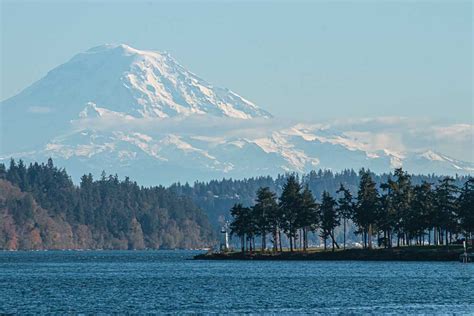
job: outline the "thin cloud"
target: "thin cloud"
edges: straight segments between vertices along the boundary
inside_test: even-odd
[[[352,144],[357,144],[356,148],[370,152],[385,150],[401,153],[412,151],[422,151],[430,149],[453,156],[459,159],[473,162],[474,158],[472,153],[474,134],[474,124],[443,124],[426,119],[416,119],[401,117],[386,117],[338,120],[321,122],[309,121],[302,123],[274,118],[270,119],[256,119],[246,120],[198,115],[176,118],[140,118],[126,117],[109,112],[101,117],[77,119],[71,122],[75,131],[88,129],[106,131],[138,132],[158,138],[164,135],[173,134],[208,142],[219,142],[227,140],[243,138],[256,140],[260,138],[271,137],[276,133],[283,132],[294,128],[306,131],[317,136],[344,138]]]

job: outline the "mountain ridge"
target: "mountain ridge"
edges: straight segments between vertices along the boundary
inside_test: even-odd
[[[376,172],[384,172],[401,166],[413,173],[468,174],[474,173],[474,163],[458,160],[430,148],[410,150],[392,146],[386,134],[382,134],[383,145],[372,146],[371,141],[359,138],[372,132],[353,132],[318,124],[282,123],[273,119],[270,113],[228,89],[214,86],[186,69],[167,52],[139,50],[124,44],[107,44],[92,48],[73,57],[67,62],[51,70],[46,76],[15,96],[2,103],[2,130],[0,160],[6,160],[12,157],[35,161],[52,157],[74,174],[76,170],[90,170],[98,174],[102,170],[120,174],[139,173],[146,177],[163,176],[160,180],[166,182],[203,180],[222,177],[242,178],[251,175],[274,175],[284,172],[307,172],[314,169],[370,168]],[[155,171],[151,173],[138,170],[147,168]],[[152,178],[144,181],[151,184]]]

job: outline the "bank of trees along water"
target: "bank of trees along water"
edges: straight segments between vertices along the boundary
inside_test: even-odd
[[[163,186],[147,187],[140,186],[127,177],[120,181],[117,176],[103,174],[99,179],[93,179],[91,174],[82,175],[79,186],[74,185],[66,171],[53,165],[53,161],[50,158],[46,164],[31,163],[27,166],[21,161],[11,160],[8,168],[0,162],[0,182],[7,181],[24,192],[24,198],[18,199],[7,195],[4,201],[0,193],[0,214],[11,214],[18,231],[39,226],[41,232],[46,231],[41,225],[47,220],[38,219],[38,212],[35,212],[35,204],[46,210],[49,217],[63,219],[60,224],[71,226],[73,233],[85,231],[90,232],[86,246],[73,244],[66,247],[110,248],[117,249],[166,248],[190,248],[207,246],[214,238],[214,233],[205,213],[193,203],[190,198],[178,195]],[[0,248],[2,248],[2,223],[0,219]],[[48,246],[57,247],[53,244]]]
[[[241,204],[235,204],[230,211],[233,219],[230,225],[231,234],[240,237],[242,252],[255,250],[255,238],[261,238],[262,250],[267,248],[267,239],[271,239],[273,251],[282,251],[282,233],[286,238],[291,252],[297,248],[306,251],[308,247],[308,232],[317,232],[324,242],[324,249],[330,241],[331,249],[340,248],[333,233],[336,227],[343,225],[344,233],[343,248],[346,244],[346,227],[349,221],[355,223],[364,248],[372,248],[374,238],[378,245],[388,248],[393,246],[412,245],[448,245],[460,236],[471,238],[474,231],[474,177],[467,178],[462,187],[455,186],[453,177],[445,177],[434,183],[423,182],[413,186],[409,173],[397,168],[393,175],[389,176],[386,181],[379,185],[375,183],[370,171],[362,169],[359,173],[359,183],[357,192],[354,196],[342,183],[336,192],[323,191],[320,201],[316,201],[308,186],[301,182],[294,176],[289,176],[283,186],[281,195],[277,197],[267,186],[257,189],[255,204],[251,207],[245,207]]]

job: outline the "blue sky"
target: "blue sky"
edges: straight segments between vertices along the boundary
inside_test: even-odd
[[[473,10],[471,1],[325,2],[294,2],[272,1],[250,2],[185,1],[171,2],[119,2],[1,1],[1,100],[5,99],[15,94],[79,52],[104,43],[126,43],[136,48],[169,51],[180,63],[206,80],[220,86],[228,87],[279,117],[317,120],[387,116],[399,116],[469,123],[473,122],[472,65],[473,42],[472,19]]]

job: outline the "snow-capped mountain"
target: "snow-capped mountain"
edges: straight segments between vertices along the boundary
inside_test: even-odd
[[[123,44],[118,45],[102,45],[76,55],[72,59],[50,71],[47,75],[14,97],[2,102],[3,128],[7,134],[16,134],[26,150],[29,146],[39,143],[43,144],[60,131],[68,128],[69,121],[76,118],[78,113],[84,110],[87,103],[92,102],[107,110],[138,118],[164,118],[194,115],[208,115],[243,119],[260,118],[269,118],[271,115],[229,89],[214,86],[187,70],[167,53],[138,50]],[[23,136],[18,129],[17,119],[21,118],[30,128],[41,130],[41,134]],[[18,138],[13,145],[8,137],[3,140],[3,147],[9,151],[17,146]]]
[[[79,54],[66,63],[52,70],[43,78],[16,96],[2,102],[2,137],[0,159],[21,158],[28,160],[43,160],[51,156],[76,178],[85,172],[99,173],[103,170],[122,175],[128,175],[146,184],[167,183],[178,181],[204,180],[219,177],[245,177],[291,171],[304,172],[320,168],[339,169],[367,167],[379,173],[401,166],[415,173],[465,174],[474,172],[474,164],[457,160],[429,149],[417,150],[404,150],[392,148],[391,144],[374,146],[368,141],[354,136],[366,134],[348,132],[334,127],[318,124],[292,124],[275,121],[270,114],[230,90],[214,86],[184,68],[167,53],[137,50],[126,45],[103,45]]]
[[[172,117],[177,115],[208,114],[219,116],[247,119],[258,117],[270,117],[270,114],[257,107],[251,102],[227,89],[214,86],[187,70],[168,54],[155,51],[142,51],[123,44],[119,45],[105,45],[96,47],[75,56],[68,62],[52,70],[42,79],[14,98],[15,102],[28,101],[26,111],[64,111],[64,106],[76,113],[85,103],[90,102],[107,106],[109,110],[128,114],[135,117]]]

